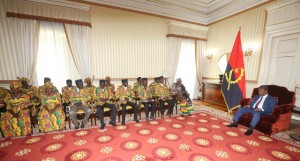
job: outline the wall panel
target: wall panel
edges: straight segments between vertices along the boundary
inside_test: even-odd
[[[103,78],[108,75],[115,78],[121,78],[125,77],[134,78],[138,76],[154,77],[162,74],[166,67],[167,51],[167,40],[166,36],[167,32],[167,21],[164,19],[140,14],[94,6],[91,10],[92,32],[91,37],[91,41],[93,60],[93,72],[96,78]]]

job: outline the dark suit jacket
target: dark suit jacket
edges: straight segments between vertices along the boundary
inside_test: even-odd
[[[262,112],[266,115],[271,115],[273,111],[273,110],[276,106],[277,104],[277,100],[273,97],[269,95],[266,98],[262,107],[264,111]],[[261,96],[259,95],[255,95],[251,103],[250,102],[250,107],[253,108],[254,104],[258,101]]]

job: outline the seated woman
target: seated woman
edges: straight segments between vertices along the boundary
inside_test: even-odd
[[[39,102],[37,87],[32,85],[29,85],[29,79],[28,79],[24,77],[20,78],[18,78],[20,82],[22,87],[23,93],[25,93],[29,95],[32,103],[33,103],[33,107],[31,109],[31,116],[37,116],[38,112],[38,109],[40,105],[40,100]]]
[[[192,105],[192,103],[190,99],[185,97],[186,96],[180,95],[179,94],[178,99],[180,106],[181,116],[191,115],[191,112],[195,111],[194,110],[194,109]]]
[[[61,102],[61,98],[59,94],[60,93],[55,92],[55,88],[52,84],[51,82],[46,82],[44,86],[45,90],[41,95],[40,100],[41,98],[41,107],[38,116],[38,120],[39,128],[41,132],[49,132],[57,130],[62,130],[65,126],[65,114],[62,107]]]
[[[185,87],[182,83],[182,82],[181,78],[177,78],[176,81],[176,83],[173,83],[172,88],[171,86],[171,91],[172,95],[176,95],[177,102],[179,99],[179,97],[184,96],[187,98],[189,98],[189,95]]]
[[[3,113],[1,116],[1,129],[3,133],[5,138],[10,138],[29,135],[31,132],[31,125],[28,107],[29,107],[30,103],[30,96],[26,94],[23,93],[22,90],[21,86],[19,82],[12,82],[10,85],[11,94],[6,97],[5,100],[7,112]]]

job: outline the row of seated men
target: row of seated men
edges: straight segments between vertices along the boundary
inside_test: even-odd
[[[163,106],[166,101],[169,105],[167,116],[172,114],[175,103],[168,87],[163,83],[165,79],[161,76],[154,79],[156,80],[148,86],[148,82],[147,78],[138,78],[133,87],[129,86],[127,78],[122,80],[122,85],[118,86],[116,92],[114,85],[110,83],[110,78],[108,77],[104,80],[99,80],[99,87],[93,86],[90,78],[86,78],[84,81],[87,85],[83,87],[83,81],[80,79],[75,81],[77,86],[72,86],[72,80],[67,80],[67,86],[62,88],[62,96],[51,82],[50,78],[44,78],[44,85],[39,87],[38,90],[35,86],[29,85],[29,80],[26,78],[21,78],[16,82],[12,82],[10,85],[10,91],[0,87],[1,123],[1,129],[4,135],[4,137],[9,138],[20,136],[31,135],[31,116],[37,116],[38,120],[38,127],[41,132],[48,132],[61,130],[65,127],[66,107],[70,105],[70,110],[69,114],[75,129],[84,128],[92,111],[90,107],[93,105],[97,110],[98,117],[101,125],[100,129],[104,129],[105,125],[103,117],[104,107],[109,108],[111,113],[111,121],[108,123],[116,127],[116,118],[117,106],[122,107],[122,124],[125,124],[126,106],[132,106],[134,113],[134,121],[139,122],[137,115],[138,109],[136,102],[137,99],[144,105],[146,120],[155,119],[154,114],[157,103],[160,107],[161,117],[164,117],[164,111]],[[82,109],[85,113],[81,125],[77,119],[77,110]],[[149,106],[151,106],[151,115],[149,118]]]

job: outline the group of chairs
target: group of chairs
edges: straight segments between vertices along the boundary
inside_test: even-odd
[[[89,119],[91,123],[91,126],[96,126],[97,124],[98,118],[96,106],[95,104],[91,104],[89,105],[92,110],[92,112]],[[144,111],[144,106],[141,101],[137,98],[135,98],[137,107],[138,107],[138,116],[140,120],[142,118],[142,114]],[[122,106],[117,103],[117,101],[113,101],[116,106],[117,110],[117,114],[118,122],[122,121],[121,120],[122,110]],[[157,100],[157,98],[153,98],[156,104],[155,115],[153,116],[158,117],[160,117],[160,110],[159,103]],[[68,123],[70,129],[71,127],[71,120],[69,116],[70,108],[70,106],[67,106],[66,113],[66,120]],[[129,105],[126,105],[126,114],[129,114],[130,118],[134,112],[133,107]],[[110,110],[108,107],[104,107],[104,117],[110,117]],[[81,119],[84,117],[84,111],[80,109],[77,112],[77,116],[80,120]],[[169,105],[167,102],[166,102],[165,101],[163,109],[166,110],[171,107]],[[177,114],[177,103],[175,95],[173,98],[175,102],[175,114]],[[150,113],[152,106],[151,108],[151,104],[149,104],[149,113]]]
[[[90,123],[91,121],[91,126],[96,126],[97,124],[98,118],[96,106],[92,100],[89,106],[91,108],[92,112],[89,118]],[[142,114],[144,111],[144,106],[141,101],[137,98],[135,98],[137,107],[138,107],[138,116],[140,120],[142,116]],[[69,114],[70,110],[70,106],[66,106],[66,120],[65,129],[67,129],[67,123],[70,130],[71,129],[72,121],[71,123],[71,118]],[[117,114],[118,122],[120,122],[122,113],[122,106],[120,106],[117,102],[117,100],[115,100],[113,101],[116,106],[117,110]],[[33,134],[33,130],[38,124],[38,120],[37,116],[33,116],[31,112],[30,112],[31,124],[32,128],[32,132]],[[155,115],[153,116],[157,117],[160,117],[160,111],[159,102],[157,98],[153,98],[156,104]],[[134,112],[133,107],[132,107],[128,105],[126,107],[126,114],[129,114],[130,118]],[[77,112],[77,116],[79,119],[83,119],[85,114],[83,110],[81,109],[80,108]],[[108,107],[104,107],[104,117],[110,117],[110,110]],[[173,113],[177,114],[177,107],[178,103],[177,100],[176,95],[173,95],[173,98],[175,102],[175,110],[173,110]],[[167,102],[166,102],[165,101],[163,109],[166,110],[171,107],[169,105]],[[149,104],[149,113],[150,113],[152,106],[151,108],[151,104]],[[30,110],[31,111],[31,107]]]

